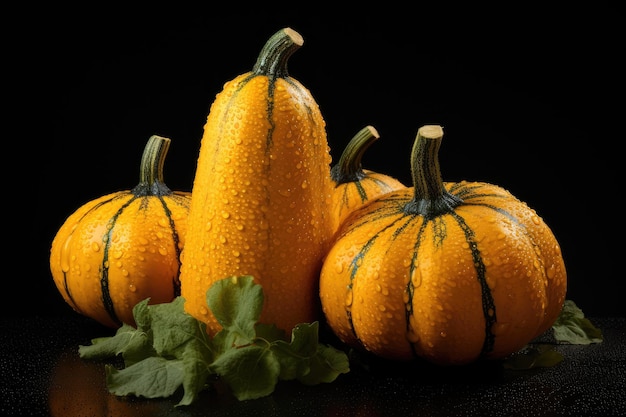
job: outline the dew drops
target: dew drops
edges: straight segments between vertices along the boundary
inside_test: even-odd
[[[345,304],[348,308],[349,307],[352,305],[353,301],[353,292],[352,290],[348,290],[348,291],[345,298]]]
[[[137,288],[134,284],[130,284],[128,288],[129,288],[129,291],[133,293],[137,292]]]
[[[291,189],[287,188],[288,189],[279,189],[278,192],[281,196],[288,197],[290,197],[292,193]]]

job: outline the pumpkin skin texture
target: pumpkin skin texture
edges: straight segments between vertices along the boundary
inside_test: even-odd
[[[422,358],[440,365],[460,365],[483,359],[499,359],[514,353],[551,327],[561,311],[566,293],[566,270],[558,242],[552,232],[534,210],[501,187],[483,182],[442,182],[437,156],[443,131],[437,124],[419,128],[412,154],[413,187],[385,194],[352,214],[345,222],[324,263],[320,279],[320,294],[323,311],[331,328],[343,342],[387,359],[406,360]]]
[[[373,126],[367,125],[354,135],[343,151],[339,160],[331,169],[331,176],[335,184],[332,196],[331,210],[334,214],[333,230],[337,231],[345,219],[355,210],[374,198],[391,191],[407,187],[397,179],[385,174],[362,168],[362,158],[367,149],[381,137]]]
[[[163,181],[163,165],[171,139],[153,135],[148,141],[142,157],[139,184],[131,190],[120,191],[101,196],[82,205],[65,220],[52,241],[50,256],[50,267],[54,283],[66,302],[76,311],[109,327],[118,328],[123,323],[135,325],[132,309],[139,301],[149,298],[152,304],[170,302],[180,294],[180,254],[184,243],[191,193],[182,191],[171,191]]]
[[[288,333],[299,323],[315,321],[322,316],[318,296],[318,282],[322,261],[332,236],[331,217],[328,211],[333,184],[330,175],[331,158],[325,130],[325,121],[310,91],[287,73],[287,60],[303,43],[302,37],[292,29],[286,28],[275,33],[265,44],[252,71],[240,75],[226,83],[211,105],[204,129],[193,187],[185,249],[182,255],[181,294],[185,299],[185,311],[206,324],[209,335],[217,333],[221,327],[207,306],[206,294],[211,285],[217,281],[231,276],[251,275],[263,288],[264,304],[260,319],[262,323],[273,324]]]

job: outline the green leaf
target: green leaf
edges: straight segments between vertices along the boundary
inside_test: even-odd
[[[341,374],[349,372],[349,363],[345,353],[330,346],[319,345],[316,356],[312,357],[309,365],[311,370],[307,374],[299,376],[298,380],[306,385],[316,385],[320,383],[329,383],[335,380]]]
[[[181,355],[184,372],[182,384],[184,390],[184,394],[178,405],[191,405],[197,398],[198,394],[206,388],[208,382],[213,374],[209,367],[210,363],[204,349],[199,349],[196,343],[188,343],[185,347]]]
[[[209,336],[206,331],[206,325],[184,311],[184,298],[178,297],[171,302],[154,305],[150,308],[153,323],[159,323],[153,329],[153,341],[154,347],[158,355],[162,356],[178,358],[186,351],[185,345],[189,343],[195,343],[199,345],[195,347],[200,351],[211,352],[212,348]]]
[[[222,279],[213,284],[207,292],[207,304],[221,326],[230,333],[237,335],[233,343],[237,345],[245,345],[251,343],[256,336],[255,325],[259,320],[264,300],[260,285],[255,284],[252,276],[241,276]]]
[[[92,345],[80,345],[78,349],[80,358],[95,360],[102,360],[120,355],[122,355],[127,365],[131,365],[155,354],[152,344],[151,332],[140,331],[129,325],[123,324],[117,331],[115,336],[92,339]]]
[[[560,315],[555,322],[552,327],[556,341],[563,344],[586,344],[599,343],[603,341],[603,336],[601,331],[593,325],[591,321],[587,319],[581,309],[571,300],[566,300]]]
[[[504,360],[503,365],[505,369],[518,370],[527,370],[537,368],[555,366],[563,360],[563,355],[555,350],[554,346],[543,344],[529,346],[514,354]]]
[[[117,395],[130,395],[147,398],[166,398],[182,391],[182,397],[176,406],[186,406],[195,402],[200,392],[205,389],[219,376],[229,387],[234,396],[240,400],[256,399],[271,394],[280,379],[297,379],[305,384],[314,384],[333,381],[338,375],[349,371],[347,354],[318,342],[319,323],[301,324],[293,329],[290,343],[286,342],[283,331],[272,325],[258,323],[264,300],[261,286],[256,284],[250,275],[223,279],[215,283],[207,292],[207,300],[223,328],[212,338],[208,335],[205,324],[184,311],[184,298],[178,297],[169,303],[149,305],[147,299],[137,304],[133,310],[137,328],[124,323],[113,336],[92,339],[92,346],[79,346],[80,356],[85,359],[104,359],[122,356],[125,367],[119,369],[111,365],[106,365],[107,385],[110,392]]]
[[[139,397],[150,398],[167,397],[173,395],[183,382],[185,372],[182,360],[170,360],[160,357],[151,357],[120,370],[112,366],[106,366],[107,385],[110,392],[116,395],[122,396],[133,395]]]
[[[249,345],[244,347],[232,349],[226,352],[222,355],[213,363],[211,368],[227,383],[238,400],[243,400],[256,399],[271,394],[274,390],[279,378],[280,370],[280,363],[269,348],[267,346]]]
[[[292,338],[290,344],[280,339],[272,344],[272,349],[281,364],[281,370],[280,379],[286,380],[297,379],[304,384],[312,385],[324,382],[331,382],[336,379],[338,375],[349,371],[349,361],[345,353],[330,347],[319,344],[318,337],[319,322],[309,324],[303,323],[296,326],[292,332]]]

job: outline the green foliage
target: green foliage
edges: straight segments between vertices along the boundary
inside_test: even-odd
[[[125,366],[120,369],[106,364],[107,384],[110,393],[121,396],[130,395],[147,398],[163,398],[172,396],[182,389],[182,397],[177,405],[191,405],[197,398],[199,393],[218,379],[226,383],[238,400],[256,399],[271,394],[279,380],[297,380],[306,385],[333,382],[340,374],[349,372],[349,360],[344,352],[320,343],[318,339],[319,323],[301,324],[293,329],[290,342],[286,340],[282,331],[273,326],[258,323],[264,299],[261,287],[253,282],[251,275],[223,279],[212,286],[207,293],[207,302],[223,329],[212,338],[207,334],[205,324],[184,312],[184,298],[178,297],[170,303],[148,305],[149,299],[136,304],[133,312],[137,327],[124,324],[114,336],[93,339],[91,345],[79,347],[79,354],[82,359],[106,360],[121,356]]]
[[[540,341],[534,341],[502,362],[505,369],[522,370],[555,366],[563,360],[563,355],[555,349],[556,344],[564,344],[585,345],[595,343],[601,343],[603,339],[601,331],[593,325],[591,321],[585,317],[581,309],[571,300],[565,300],[561,313],[553,325],[543,337],[552,340],[552,342]]]

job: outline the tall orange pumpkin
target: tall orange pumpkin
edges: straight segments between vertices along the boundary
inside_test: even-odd
[[[325,121],[311,92],[287,72],[288,59],[304,43],[301,35],[289,27],[278,31],[268,40],[259,55],[252,71],[242,74],[227,82],[212,104],[205,124],[193,187],[185,249],[182,254],[181,289],[187,313],[206,323],[210,334],[219,331],[221,327],[208,307],[206,296],[208,289],[217,281],[231,276],[250,275],[263,287],[265,301],[259,321],[272,324],[289,333],[298,323],[315,321],[321,317],[318,295],[319,272],[332,235],[331,217],[328,208],[333,185],[330,176],[330,152],[325,129]]]

